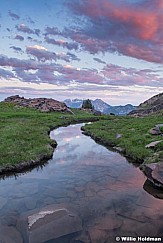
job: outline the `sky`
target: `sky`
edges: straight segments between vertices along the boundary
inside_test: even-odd
[[[111,105],[122,105],[130,103],[134,105],[137,105],[156,94],[163,92],[163,0],[36,0],[6,0],[0,2],[0,34],[1,38],[0,47],[0,100],[12,95],[19,95],[27,98],[40,97],[50,97],[62,101],[66,99],[72,99],[76,98],[83,99],[101,99]]]

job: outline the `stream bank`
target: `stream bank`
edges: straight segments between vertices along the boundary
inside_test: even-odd
[[[97,143],[89,137],[82,134],[80,129],[83,124],[78,124],[58,128],[50,133],[51,139],[56,139],[58,145],[55,150],[52,158],[46,163],[44,167],[38,167],[24,173],[19,173],[17,177],[11,176],[7,178],[3,178],[0,182],[0,240],[2,241],[21,243],[40,243],[40,239],[45,243],[112,243],[116,242],[115,237],[129,236],[134,237],[141,236],[158,237],[162,237],[162,232],[163,224],[162,220],[163,205],[161,200],[155,197],[153,190],[149,195],[150,189],[150,185],[145,184],[145,190],[142,185],[146,183],[146,178],[140,170],[118,153],[111,151]]]

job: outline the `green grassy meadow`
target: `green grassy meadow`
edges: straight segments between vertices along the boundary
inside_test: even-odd
[[[0,102],[0,166],[6,166],[33,160],[40,158],[43,156],[48,158],[52,155],[53,149],[48,144],[55,145],[55,142],[50,139],[48,134],[50,130],[59,126],[63,126],[72,123],[87,121],[97,120],[98,118],[93,115],[74,109],[73,111],[75,115],[64,113],[55,112],[49,113],[42,113],[37,110],[27,108],[23,108],[15,107],[13,104]]]
[[[104,120],[98,121],[89,125],[85,125],[82,129],[89,135],[97,141],[107,146],[115,147],[114,146],[122,148],[125,155],[131,158],[136,162],[143,163],[151,163],[161,161],[163,161],[163,142],[159,143],[155,148],[145,148],[145,144],[146,145],[154,141],[163,140],[163,137],[159,135],[150,135],[149,130],[157,124],[163,123],[163,117],[161,113],[156,115],[152,115],[144,117],[128,117],[130,116],[120,117],[114,116],[109,119],[111,120]],[[121,134],[121,138],[116,138],[117,134]]]
[[[141,118],[113,116],[104,115],[98,117],[77,109],[73,109],[74,115],[67,113],[51,112],[53,113],[43,113],[33,109],[16,107],[13,104],[1,102],[0,105],[0,166],[16,165],[16,164],[38,159],[43,157],[50,158],[53,152],[53,148],[56,144],[55,141],[51,140],[49,136],[49,131],[60,126],[65,126],[70,124],[91,121],[96,121],[91,124],[87,124],[82,128],[85,132],[97,141],[107,146],[111,146],[112,147],[117,146],[122,148],[125,155],[132,158],[137,162],[146,163],[157,162],[163,159],[163,142],[159,143],[154,149],[148,149],[144,146],[150,143],[150,142],[163,139],[163,137],[149,134],[148,130],[157,124],[163,123],[163,116],[160,114]],[[116,138],[117,134],[122,134],[122,137]],[[48,145],[52,145],[52,147]]]

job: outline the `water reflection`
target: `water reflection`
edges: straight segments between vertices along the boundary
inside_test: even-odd
[[[13,178],[14,177],[16,179],[21,176],[27,173],[29,173],[35,169],[38,171],[43,170],[44,167],[48,165],[48,161],[45,160],[45,161],[40,162],[40,164],[34,165],[33,165],[29,168],[28,169],[26,168],[19,173],[15,172],[11,172],[1,175],[0,176],[0,181],[3,180],[5,180],[9,178]]]
[[[163,222],[163,205],[161,200],[150,195],[148,192],[152,194],[148,187],[143,185],[146,179],[140,170],[126,161],[126,159],[117,153],[108,150],[104,147],[96,143],[90,138],[82,134],[80,130],[81,125],[74,125],[72,126],[60,128],[51,132],[51,137],[57,140],[58,145],[51,160],[41,169],[33,169],[30,173],[20,174],[18,178],[10,177],[6,178],[0,182],[0,242],[11,242],[13,238],[17,243],[21,242],[40,243],[36,239],[42,236],[45,242],[49,243],[90,242],[94,243],[98,242],[115,242],[115,236],[162,236]],[[38,223],[30,232],[28,229],[27,220],[29,215],[37,214],[40,210],[53,213],[44,222]],[[63,211],[62,217],[58,218],[56,210]],[[57,227],[57,231],[51,229]]]

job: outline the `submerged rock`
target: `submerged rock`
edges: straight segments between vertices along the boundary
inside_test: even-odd
[[[26,197],[24,201],[27,209],[31,209],[30,210],[35,208],[37,203],[37,200],[31,197],[27,198]]]
[[[19,222],[17,227],[19,228],[21,232],[25,230],[26,240],[28,242],[33,243],[37,243],[44,242],[64,236],[73,233],[78,232],[82,230],[82,222],[78,215],[67,206],[61,205],[56,205],[54,204],[41,209],[38,211],[34,213],[29,213],[25,216],[21,218]]]
[[[15,227],[11,226],[4,226],[0,225],[0,242],[3,243],[23,243],[23,240],[20,234],[16,229]]]
[[[101,217],[95,220],[95,225],[93,226],[88,227],[88,230],[90,237],[92,243],[97,243],[110,242],[114,242],[111,240],[109,241],[105,240],[109,238],[107,237],[111,237],[113,240],[113,232],[120,228],[122,226],[123,220],[119,219],[116,217],[112,215],[108,215],[110,216],[102,217]]]
[[[7,199],[2,197],[0,197],[0,208],[1,210],[6,203],[7,203]]]

